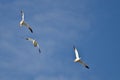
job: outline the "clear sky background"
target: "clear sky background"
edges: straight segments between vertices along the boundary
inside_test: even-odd
[[[120,23],[120,0],[0,0],[0,80],[120,80]],[[78,63],[73,62],[75,58],[73,49],[73,45],[75,45],[79,52],[82,58],[90,67],[90,69],[85,68]],[[25,27],[19,27],[19,23],[21,19],[20,11],[23,10],[25,14],[25,21],[30,24],[34,32],[33,34]],[[42,52],[43,53],[39,54],[38,49],[33,47],[32,43],[25,40],[26,37],[30,37],[36,39],[40,46]]]

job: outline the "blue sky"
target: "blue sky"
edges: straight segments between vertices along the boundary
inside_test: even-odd
[[[119,38],[120,30],[120,22],[119,24],[120,18],[120,4],[119,6],[120,1],[116,0],[58,0],[36,0],[32,1],[28,0],[1,0],[0,3],[0,42],[0,80],[119,80],[120,68],[119,70],[120,65],[119,60],[120,62],[120,36]],[[73,62],[75,57],[73,49],[73,45],[76,46],[83,60],[90,66],[89,70],[85,68],[78,63]],[[21,19],[20,10],[24,10],[26,22],[30,24],[34,32],[33,35],[26,27],[19,27],[19,23]],[[42,52],[43,53],[39,54],[38,49],[33,47],[32,43],[25,40],[26,37],[31,37],[37,40],[40,46]]]

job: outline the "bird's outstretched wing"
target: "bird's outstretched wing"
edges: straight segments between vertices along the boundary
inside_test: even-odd
[[[24,22],[24,13],[22,9],[21,12],[22,19]]]
[[[30,38],[26,38],[26,40],[34,41],[33,40],[35,39]]]
[[[85,67],[88,69],[89,69],[89,67],[86,63],[81,60],[79,62]]]
[[[41,48],[40,50],[39,44],[37,44],[38,50],[39,48],[39,53],[41,53]]]
[[[76,59],[80,59],[78,52],[75,46],[73,46],[76,58]]]
[[[32,34],[33,32],[33,31],[31,27],[30,28],[29,24],[27,24],[24,20],[23,25],[26,26],[31,32]]]

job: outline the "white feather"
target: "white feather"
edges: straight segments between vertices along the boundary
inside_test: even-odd
[[[25,12],[21,11],[22,19],[24,22],[24,13]]]
[[[74,48],[76,59],[80,59],[79,54],[76,48]]]

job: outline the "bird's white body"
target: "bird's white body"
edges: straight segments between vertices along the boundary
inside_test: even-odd
[[[36,40],[35,40],[32,41],[35,48],[36,46],[37,48],[38,44]]]
[[[22,19],[20,22],[20,27],[22,27],[24,22]]]
[[[74,62],[79,62],[80,60],[80,58],[76,59],[75,58]]]
[[[76,58],[74,61],[74,62],[78,62],[82,64],[84,66],[89,69],[88,65],[83,62],[79,56],[77,49],[73,46]]]

